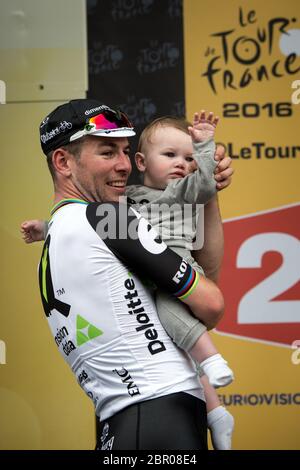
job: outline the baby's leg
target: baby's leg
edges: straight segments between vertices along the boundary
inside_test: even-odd
[[[171,338],[172,338],[176,345],[187,352],[191,350],[197,341],[208,329],[196,318],[192,314],[188,307],[177,299],[162,291],[158,290],[156,292],[156,304],[159,317],[164,328]]]
[[[208,427],[210,431],[212,443],[215,450],[231,450],[231,443],[234,426],[234,418],[223,405],[222,407],[215,389],[210,384],[206,376],[202,375],[200,380],[203,386],[206,401],[207,415]]]
[[[206,330],[198,339],[194,345],[189,351],[190,354],[197,363],[197,369],[199,364],[204,373],[208,377],[210,384],[216,388],[222,387],[230,384],[234,379],[234,375],[227,362],[218,352],[208,332]]]
[[[205,326],[196,318],[192,314],[189,308],[177,299],[159,290],[156,293],[156,304],[158,313],[160,320],[166,331],[178,347],[190,353],[193,358],[200,366],[208,377],[212,385],[216,387],[224,386],[232,382],[233,378],[233,374],[227,363],[218,352],[213,343],[209,335]]]

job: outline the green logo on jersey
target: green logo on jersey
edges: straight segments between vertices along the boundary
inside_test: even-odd
[[[77,346],[80,346],[85,343],[103,334],[103,331],[102,331],[91,324],[81,316],[77,314]],[[84,332],[81,330],[85,330]]]
[[[48,261],[48,246],[45,246],[45,248],[44,252],[42,256],[41,267],[42,265],[42,293],[44,298],[47,303],[48,301],[47,291],[46,282],[46,273]]]

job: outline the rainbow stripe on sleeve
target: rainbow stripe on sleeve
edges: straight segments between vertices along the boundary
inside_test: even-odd
[[[193,291],[197,285],[199,281],[200,277],[199,278],[199,273],[196,271],[191,267],[190,268],[191,272],[186,282],[182,288],[174,294],[179,300],[183,300],[187,298]]]

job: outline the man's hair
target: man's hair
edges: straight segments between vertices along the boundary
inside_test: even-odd
[[[138,147],[137,151],[143,153],[144,148],[147,143],[151,142],[151,137],[156,129],[160,127],[172,127],[181,131],[189,135],[188,127],[192,124],[185,119],[177,117],[169,116],[164,116],[156,119],[146,126],[140,136]]]
[[[74,157],[78,162],[80,159],[82,148],[82,147],[86,139],[85,137],[68,144],[59,147],[67,151],[74,156]],[[48,153],[46,158],[47,160],[48,167],[51,175],[54,182],[56,181],[56,172],[53,164],[52,157],[55,150],[53,150]]]

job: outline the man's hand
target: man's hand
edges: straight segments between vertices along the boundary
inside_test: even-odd
[[[188,129],[192,138],[193,142],[198,143],[203,142],[210,139],[214,137],[216,127],[219,121],[219,117],[214,117],[213,112],[210,112],[206,118],[205,110],[203,110],[199,113],[194,113],[193,126],[188,127]]]
[[[231,177],[234,172],[233,168],[231,167],[232,159],[225,154],[225,149],[222,145],[218,145],[216,151],[214,159],[218,162],[218,164],[215,170],[215,179],[217,183],[216,186],[219,191],[227,187],[231,184]]]

